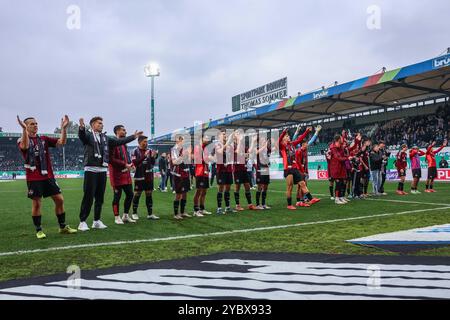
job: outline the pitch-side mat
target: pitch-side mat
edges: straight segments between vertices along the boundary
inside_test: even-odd
[[[443,247],[450,246],[450,224],[441,225],[403,231],[376,235],[347,241],[348,242],[359,245],[373,247],[399,253],[409,253],[424,250],[434,249]]]
[[[31,279],[17,280],[0,283],[0,299],[34,299],[102,299],[153,300],[244,299],[293,300],[416,299],[450,299],[450,258],[444,257],[390,256],[309,255],[272,253],[244,253],[236,252],[132,266],[92,271],[77,270],[75,265],[68,270],[74,273]]]

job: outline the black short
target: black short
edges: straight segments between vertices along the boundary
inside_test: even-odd
[[[234,183],[237,184],[242,184],[251,183],[250,178],[247,172],[248,171],[236,171],[238,172],[234,172]]]
[[[233,174],[230,172],[222,172],[217,174],[217,181],[218,185],[229,185],[233,184]]]
[[[262,174],[262,173],[258,171],[256,174],[256,183],[259,185],[269,185],[270,183],[270,174]]]
[[[209,178],[207,177],[196,177],[196,188],[199,189],[209,189],[210,185],[209,184]]]
[[[419,180],[422,176],[422,170],[420,169],[412,169],[412,172],[413,178],[419,178]]]
[[[27,182],[28,190],[28,198],[32,199],[37,198],[42,198],[42,197],[46,198],[57,195],[61,194],[61,190],[57,183],[55,179],[47,179],[49,180],[37,181],[29,181]]]
[[[398,172],[398,176],[401,177],[406,177],[406,169],[404,169],[402,173],[401,170],[397,170]]]
[[[152,191],[154,190],[154,182],[153,180],[149,181],[141,180],[137,180],[139,181],[135,181],[135,185],[134,190],[135,192]]]
[[[371,174],[370,176],[370,171],[366,170],[362,170],[364,171],[361,171],[361,177],[364,179],[370,180]]]
[[[180,194],[188,192],[191,190],[190,180],[189,177],[183,178],[175,176],[173,177],[174,181],[175,189],[176,194]]]
[[[305,175],[301,174],[299,170],[297,169],[289,169],[284,171],[284,178],[286,178],[291,175],[293,176],[293,183],[296,184],[301,183],[299,182],[305,181],[306,177]]]
[[[347,180],[352,180],[353,177],[352,170],[347,170]]]
[[[434,179],[438,178],[437,177],[437,168],[435,167],[431,168],[428,168],[428,178],[429,180]]]

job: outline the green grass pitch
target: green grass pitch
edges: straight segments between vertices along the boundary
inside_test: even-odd
[[[377,234],[450,223],[450,184],[436,183],[437,194],[410,195],[405,197],[394,196],[395,184],[386,184],[390,196],[361,201],[352,201],[350,205],[338,207],[329,199],[327,182],[309,182],[310,190],[323,200],[312,208],[302,208],[294,212],[285,210],[284,181],[274,181],[270,187],[268,202],[273,208],[269,211],[245,212],[224,216],[215,215],[199,219],[194,218],[179,222],[173,219],[172,206],[173,194],[154,192],[154,212],[161,217],[160,221],[146,221],[145,200],[141,198],[140,214],[141,219],[137,225],[116,226],[113,222],[111,189],[108,184],[102,220],[110,228],[99,231],[91,231],[69,236],[58,235],[58,228],[51,200],[45,200],[43,207],[43,226],[48,238],[40,241],[36,239],[30,213],[31,203],[26,197],[26,185],[24,181],[0,183],[0,217],[0,263],[2,267],[0,281],[66,272],[68,266],[77,265],[83,270],[103,268],[233,251],[277,252],[382,255],[393,254],[377,249],[357,246],[344,242],[350,239]],[[67,221],[72,227],[77,227],[79,210],[82,193],[82,180],[59,180],[65,198]],[[109,245],[109,242],[157,239],[190,235],[204,235],[190,238],[149,242]],[[83,245],[95,245],[101,243],[106,245],[33,253],[9,254],[25,251]],[[207,210],[215,212],[216,187],[212,187],[207,195]],[[450,247],[437,250],[421,251],[418,255],[450,256]],[[290,228],[253,230],[249,232],[233,232],[215,235],[206,234],[286,225],[297,225]],[[192,212],[193,191],[188,194],[188,210]],[[241,203],[247,203],[241,190]],[[92,213],[87,224],[92,223]]]

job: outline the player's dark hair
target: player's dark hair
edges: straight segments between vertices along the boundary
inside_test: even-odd
[[[141,135],[138,139],[138,143],[140,143],[145,140],[149,138],[146,136]]]
[[[334,143],[335,142],[341,141],[341,137],[342,139],[341,135],[335,135],[334,139]]]
[[[114,127],[114,134],[118,134],[117,133],[119,130],[124,128],[124,126],[122,125],[118,125]]]
[[[103,118],[99,116],[97,116],[95,117],[90,120],[90,125],[93,126],[91,125],[97,121],[103,121]]]
[[[28,117],[22,121],[25,123],[29,120],[34,119],[36,119],[34,117]]]

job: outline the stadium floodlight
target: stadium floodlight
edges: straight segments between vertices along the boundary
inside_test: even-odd
[[[154,84],[155,77],[161,76],[160,75],[160,68],[158,64],[153,62],[149,62],[144,68],[144,70],[145,76],[151,78],[151,139],[153,140],[155,137],[155,116],[154,118],[155,109]]]
[[[158,64],[153,62],[149,63],[144,67],[144,70],[146,77],[153,77],[160,76],[160,68]]]

